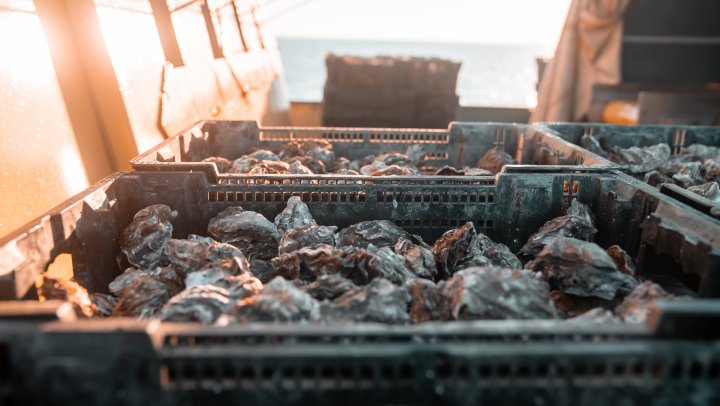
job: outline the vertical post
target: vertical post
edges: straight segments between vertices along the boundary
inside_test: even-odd
[[[258,20],[257,18],[256,11],[257,6],[253,4],[252,9],[252,15],[253,19],[256,29],[256,31],[260,45],[262,49],[265,49],[265,45],[262,34],[261,29],[261,25]]]
[[[150,0],[150,4],[152,9],[164,55],[167,61],[171,63],[176,67],[184,66],[182,55],[174,28],[172,23],[171,14],[167,4],[167,0]]]
[[[243,48],[243,51],[246,52],[249,50],[242,28],[241,16],[238,11],[237,4],[235,0],[231,0],[231,4],[237,28]]]
[[[89,181],[94,182],[114,171],[130,169],[129,162],[138,152],[124,101],[99,23],[94,0],[34,0],[36,11],[46,35],[59,84]]]
[[[221,58],[224,56],[219,42],[217,36],[217,32],[215,29],[209,5],[207,0],[203,0],[201,3],[201,12],[202,12],[207,30],[210,43],[214,58]]]

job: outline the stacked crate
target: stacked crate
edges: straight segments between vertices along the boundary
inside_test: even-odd
[[[386,57],[367,58],[351,56],[338,56],[330,54],[326,57],[327,75],[324,92],[323,113],[323,126],[418,128],[446,128],[449,122],[454,120],[458,106],[459,98],[455,92],[460,63],[436,58]]]

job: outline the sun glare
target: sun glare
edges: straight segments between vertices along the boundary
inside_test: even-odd
[[[43,76],[48,66],[52,64],[46,39],[38,17],[32,14],[18,13],[0,13],[0,38],[12,38],[12,40],[0,41],[0,55],[5,56],[0,63],[5,71],[10,72],[13,81],[22,83],[26,85],[32,85],[36,83],[38,78]]]
[[[289,1],[269,2],[263,14],[267,20],[266,27],[280,37],[312,37],[327,38],[458,43],[545,44],[551,53],[561,31],[570,0],[450,0],[439,2],[432,0],[349,0],[345,1],[329,0],[320,0],[286,13],[281,12],[288,7]]]

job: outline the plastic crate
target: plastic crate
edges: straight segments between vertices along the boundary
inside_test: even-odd
[[[670,146],[672,155],[680,154],[682,148],[694,144],[703,144],[711,146],[720,147],[720,127],[714,126],[690,126],[652,125],[626,126],[586,123],[537,123],[534,127],[536,131],[546,134],[557,136],[574,144],[579,145],[581,137],[586,134],[594,136],[603,148],[607,150],[613,147],[627,148],[632,147],[645,147],[664,143]],[[714,204],[703,197],[674,185],[667,184],[660,187],[661,192],[716,218],[720,218],[720,205]],[[607,165],[615,165],[614,163],[607,161]]]
[[[124,321],[67,322],[38,324],[1,321],[0,342],[12,355],[1,367],[5,374],[0,382],[1,404],[74,404],[81,398],[84,404],[155,404],[159,405],[228,403],[261,404],[448,404],[475,405],[483,401],[498,404],[604,405],[609,404],[673,404],[716,405],[720,395],[720,352],[714,340],[662,335],[663,327],[683,319],[683,307],[667,304],[651,328],[532,322],[478,322],[435,324],[390,328],[374,325],[327,327],[309,326],[251,325],[219,328]],[[717,322],[717,318],[705,318],[695,322]],[[695,303],[693,311],[704,307]]]
[[[139,171],[202,171],[207,173],[212,182],[232,182],[248,176],[235,174],[218,173],[214,164],[199,162],[208,157],[217,156],[234,159],[257,148],[276,149],[290,141],[313,140],[325,140],[332,143],[336,156],[344,156],[352,160],[361,158],[367,155],[406,150],[410,145],[418,144],[423,148],[425,161],[437,166],[450,165],[457,167],[472,166],[491,148],[500,147],[516,159],[520,164],[543,165],[563,165],[608,166],[608,161],[558,137],[542,133],[522,124],[474,123],[451,123],[447,130],[416,129],[301,127],[271,127],[259,128],[255,121],[204,121],[152,148],[131,161],[133,168]],[[288,179],[302,179],[301,175],[282,175]],[[322,175],[329,178],[335,175]]]
[[[596,138],[604,149],[615,147],[627,148],[635,146],[644,147],[665,143],[670,146],[673,155],[678,154],[684,147],[696,143],[720,147],[720,127],[711,126],[644,125],[630,126],[612,125],[593,123],[552,123],[536,123],[535,128],[557,136],[578,145],[582,136],[587,134]]]
[[[456,62],[435,58],[399,57],[380,56],[376,57],[341,56],[328,54],[325,59],[327,71],[326,86],[351,90],[365,90],[404,89],[419,93],[455,92],[457,79],[461,64]]]
[[[102,182],[0,242],[0,298],[22,297],[36,276],[60,253],[72,253],[76,279],[92,291],[103,292],[119,271],[116,261],[118,236],[138,210],[152,204],[164,203],[178,211],[179,217],[174,223],[174,236],[181,239],[191,233],[204,235],[208,220],[227,207],[237,205],[273,218],[282,210],[291,196],[298,196],[307,203],[318,223],[344,227],[363,220],[388,219],[431,242],[450,229],[472,220],[478,230],[517,251],[530,235],[549,219],[561,215],[573,198],[588,204],[598,217],[596,242],[605,247],[618,243],[635,258],[640,270],[650,274],[670,274],[704,296],[720,296],[720,221],[711,219],[681,203],[673,201],[646,184],[623,175],[592,168],[508,166],[496,177],[408,177],[306,176],[300,179],[289,179],[281,175],[243,178],[237,183],[212,183],[203,172],[140,172],[117,175]]]
[[[62,402],[112,403],[121,397],[129,403],[177,404],[242,401],[254,404],[301,403],[427,403],[476,404],[481,401],[553,404],[602,404],[684,403],[690,393],[698,395],[697,404],[716,404],[720,395],[719,300],[698,300],[664,304],[646,326],[550,321],[489,321],[434,323],[408,326],[356,325],[286,325],[252,324],[222,328],[116,319],[31,323],[33,302],[23,314],[0,315],[0,404]],[[708,222],[692,209],[671,200],[641,182],[603,170],[566,167],[531,168],[509,166],[495,178],[433,177],[408,178],[316,177],[309,182],[293,182],[228,184],[211,183],[203,172],[119,174],[102,181],[0,242],[0,283],[3,299],[22,296],[30,283],[60,252],[72,254],[75,278],[92,292],[103,291],[119,271],[116,261],[118,236],[137,210],[149,204],[164,203],[178,211],[173,234],[180,239],[190,233],[204,233],[208,219],[229,206],[239,205],[273,218],[293,195],[302,197],[320,224],[346,225],[368,219],[389,219],[430,241],[449,228],[471,219],[481,231],[516,250],[545,221],[562,213],[573,197],[587,204],[596,213],[599,245],[621,244],[632,254],[643,277],[677,279],[706,296],[720,297],[720,222]],[[58,315],[45,307],[43,314]]]

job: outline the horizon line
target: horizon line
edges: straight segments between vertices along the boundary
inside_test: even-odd
[[[487,45],[510,46],[539,46],[543,47],[547,45],[536,42],[502,42],[480,41],[453,41],[445,40],[437,41],[433,40],[411,39],[390,38],[386,39],[370,38],[344,37],[332,37],[310,36],[280,35],[274,35],[278,39],[318,40],[341,41],[354,41],[358,42],[362,41],[383,42],[391,42],[412,43],[425,44],[423,43],[440,44],[467,45]]]

